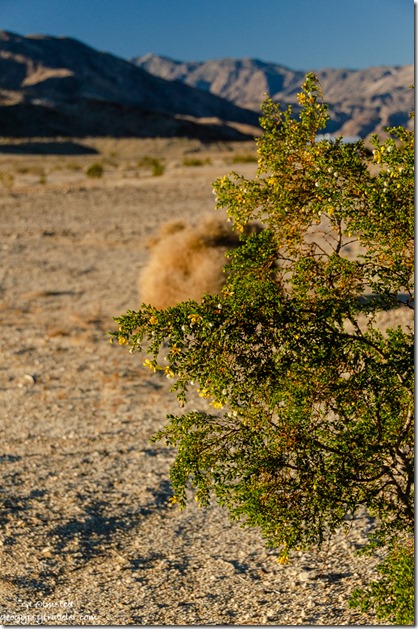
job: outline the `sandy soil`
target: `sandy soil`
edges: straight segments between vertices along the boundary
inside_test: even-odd
[[[276,552],[266,550],[257,532],[230,523],[225,513],[215,506],[201,511],[192,503],[183,513],[171,506],[168,470],[175,454],[161,444],[150,444],[150,438],[164,423],[166,413],[179,411],[176,401],[168,391],[168,380],[154,377],[122,348],[110,344],[106,332],[115,328],[112,318],[138,306],[137,275],[147,256],[143,240],[162,223],[175,217],[190,219],[214,209],[211,181],[233,168],[249,176],[256,171],[252,162],[231,166],[234,153],[249,154],[253,147],[221,146],[208,150],[193,142],[160,140],[136,142],[104,140],[93,143],[99,155],[0,155],[1,267],[1,326],[2,358],[0,366],[1,443],[0,530],[0,625],[216,625],[373,624],[373,617],[346,610],[346,600],[352,588],[369,578],[375,564],[353,555],[371,524],[366,517],[359,518],[348,534],[341,533],[322,553],[300,553],[288,567],[278,563]],[[164,162],[165,172],[157,177],[139,161],[147,155]],[[99,160],[104,166],[104,176],[96,179],[85,176],[86,167]]]

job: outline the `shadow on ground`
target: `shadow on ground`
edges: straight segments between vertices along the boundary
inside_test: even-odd
[[[62,142],[58,141],[39,142],[33,141],[35,142],[26,142],[6,144],[0,144],[0,154],[31,155],[77,155],[98,154],[97,150],[91,147],[71,141],[66,141]]]

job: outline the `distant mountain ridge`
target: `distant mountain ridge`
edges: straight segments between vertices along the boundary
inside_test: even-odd
[[[373,67],[362,70],[334,69],[328,68],[316,72],[323,89],[324,99],[330,106],[331,119],[327,128],[328,132],[351,136],[358,135],[364,138],[374,132],[381,133],[386,126],[406,125],[412,128],[413,123],[408,117],[414,106],[414,96],[409,87],[414,81],[414,65]],[[183,62],[150,53],[130,60],[136,65],[159,77],[174,81],[178,81],[222,97],[238,105],[258,112],[266,94],[285,105],[295,103],[297,94],[307,71],[294,71],[287,67],[254,59],[236,59],[230,58],[198,62]]]
[[[6,137],[75,137],[98,136],[167,137],[182,136],[198,138],[205,142],[249,139],[259,132],[260,105],[267,93],[282,104],[294,103],[305,73],[274,64],[252,59],[222,59],[203,62],[181,62],[150,54],[129,61],[108,53],[99,51],[75,39],[42,35],[24,36],[0,30],[0,135]],[[374,132],[381,132],[386,125],[404,124],[413,127],[408,114],[413,108],[413,92],[407,88],[414,80],[412,66],[372,68],[357,71],[325,69],[317,73],[322,84],[326,102],[330,104],[330,121],[325,132],[365,137]]]
[[[243,109],[217,96],[181,83],[172,83],[149,73],[124,59],[98,51],[72,38],[41,35],[23,36],[3,31],[0,34],[0,134],[9,136],[40,135],[169,135],[188,135],[210,139],[238,139],[241,135],[232,125],[258,125],[258,116],[252,111]],[[203,125],[202,120],[211,119]]]

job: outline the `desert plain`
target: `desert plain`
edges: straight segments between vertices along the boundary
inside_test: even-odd
[[[254,143],[222,143],[206,146],[195,140],[168,139],[136,140],[87,138],[80,142],[40,141],[39,154],[30,153],[25,142],[0,145],[1,266],[0,463],[0,625],[374,625],[374,617],[346,608],[350,592],[376,574],[375,559],[356,556],[374,522],[362,513],[319,551],[299,552],[288,565],[279,564],[277,551],[266,548],[257,530],[243,528],[216,505],[200,510],[192,500],[183,512],[170,502],[169,467],[176,454],[163,443],[149,441],[170,413],[182,413],[165,377],[152,374],[142,366],[143,359],[110,342],[107,332],[115,329],[114,317],[140,306],[137,277],[147,258],[146,239],[165,222],[176,218],[193,221],[215,209],[212,181],[233,170],[252,178],[256,170]],[[100,163],[101,176],[87,176],[88,167]],[[387,316],[406,316],[402,311]]]

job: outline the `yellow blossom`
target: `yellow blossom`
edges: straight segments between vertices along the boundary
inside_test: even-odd
[[[164,368],[164,374],[165,374],[167,378],[173,378],[175,374],[173,370],[168,366]]]
[[[158,323],[158,319],[153,314],[149,319],[149,323],[152,325],[154,325]]]
[[[195,313],[188,315],[188,319],[189,318],[192,325],[193,325],[201,321],[202,319],[201,315],[197,314],[198,313]]]
[[[143,365],[155,373],[157,370],[157,369],[150,359],[147,358],[144,362]]]
[[[118,337],[118,341],[119,345],[127,345],[129,343],[127,338],[125,336],[119,335]]]
[[[217,409],[220,409],[224,407],[224,404],[220,401],[216,401],[216,400],[212,402],[211,401],[210,405]]]

